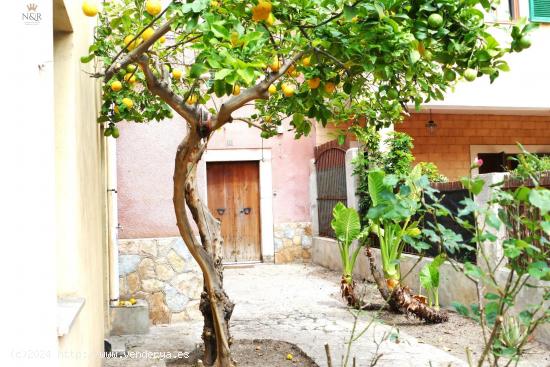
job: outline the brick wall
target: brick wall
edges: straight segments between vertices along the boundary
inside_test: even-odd
[[[395,130],[405,132],[414,138],[414,154],[416,161],[430,161],[436,164],[442,173],[452,180],[468,174],[470,162],[470,145],[514,145],[518,142],[524,145],[550,145],[550,116],[485,115],[481,114],[440,114],[433,113],[432,118],[437,124],[436,134],[430,135],[424,124],[429,120],[429,114],[414,114],[402,123],[395,126]]]

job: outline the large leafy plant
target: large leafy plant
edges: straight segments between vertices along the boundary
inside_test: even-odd
[[[361,236],[361,226],[358,213],[355,209],[346,207],[343,203],[339,202],[333,209],[333,220],[331,221],[331,225],[335,233],[339,248],[343,269],[343,278],[348,284],[352,284],[353,280],[352,277],[353,271],[357,257],[361,249],[361,246],[356,246],[354,250],[351,245]]]
[[[508,365],[519,360],[526,350],[526,344],[536,329],[550,321],[550,311],[547,304],[550,299],[550,268],[548,259],[550,258],[550,190],[540,185],[538,174],[532,164],[520,159],[520,169],[524,176],[530,178],[526,184],[513,189],[507,189],[504,181],[487,186],[483,178],[478,176],[462,178],[462,183],[471,195],[461,202],[461,209],[455,217],[442,206],[435,208],[440,215],[450,216],[465,229],[472,232],[473,236],[471,243],[463,243],[459,241],[447,243],[444,239],[447,234],[442,233],[436,225],[429,231],[433,241],[438,241],[444,250],[453,251],[456,246],[476,249],[477,263],[467,262],[462,266],[449,257],[449,263],[471,280],[477,288],[478,299],[476,303],[468,306],[455,302],[453,304],[457,311],[478,321],[483,331],[484,341],[484,348],[477,362],[480,367],[487,363],[493,366]],[[527,288],[537,289],[537,292],[530,292],[530,298],[518,303],[521,293]],[[487,201],[479,200],[482,192],[490,197]],[[478,159],[472,166],[472,170],[480,166],[482,162]],[[475,219],[473,223],[464,218],[472,213]],[[504,239],[502,233],[507,233]]]
[[[386,173],[381,170],[371,170],[368,175],[369,194],[372,201],[372,207],[368,210],[367,217],[370,222],[370,231],[375,234],[379,242],[384,276],[390,289],[398,285],[400,278],[400,270],[399,263],[404,246],[407,242],[421,251],[426,245],[416,240],[421,234],[417,221],[412,220],[413,216],[421,209],[421,188],[429,184],[425,176],[420,176],[420,167],[415,167],[410,174],[404,177]]]

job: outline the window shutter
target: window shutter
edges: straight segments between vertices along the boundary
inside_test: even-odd
[[[530,20],[536,22],[550,22],[550,0],[530,0]]]

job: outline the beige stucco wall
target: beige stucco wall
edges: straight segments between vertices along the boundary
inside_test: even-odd
[[[55,122],[56,156],[56,198],[57,290],[58,296],[74,295],[85,298],[85,304],[68,335],[59,338],[60,366],[99,366],[105,332],[105,318],[107,314],[108,287],[107,246],[106,192],[105,141],[96,120],[99,98],[97,84],[85,71],[92,72],[92,64],[82,65],[78,59],[85,54],[92,39],[92,31],[95,21],[82,15],[79,1],[64,0],[73,30],[72,34],[55,32],[54,39]]]
[[[21,14],[28,13],[27,2],[7,2],[4,17],[11,35],[5,46],[11,56],[3,58],[4,80],[14,87],[2,95],[2,120],[5,124],[2,135],[3,178],[0,192],[2,205],[6,215],[2,222],[3,259],[6,265],[1,267],[3,290],[8,297],[2,299],[3,331],[6,338],[0,351],[0,366],[99,366],[105,332],[107,297],[107,255],[105,160],[105,145],[99,126],[95,121],[98,101],[96,82],[82,71],[90,69],[80,64],[79,57],[86,54],[95,22],[82,14],[80,1],[72,0],[45,0],[34,0],[38,21],[25,24]],[[58,297],[82,297],[86,302],[67,335],[58,338],[57,321]]]

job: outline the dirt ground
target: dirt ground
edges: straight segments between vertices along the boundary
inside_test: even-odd
[[[473,320],[465,317],[453,311],[449,311],[449,321],[441,324],[427,324],[411,316],[396,314],[386,311],[363,311],[370,316],[375,318],[380,322],[395,327],[396,330],[417,338],[419,342],[436,346],[463,360],[467,360],[466,348],[469,347],[475,360],[481,354],[483,337],[480,326]],[[533,341],[528,344],[526,353],[522,360],[532,362],[535,366],[550,367],[550,348],[539,342]],[[383,300],[375,284],[366,282],[359,285],[361,293],[368,302],[383,304]],[[333,271],[324,270],[315,271],[315,275],[327,279],[334,279]],[[339,292],[331,295],[340,300]]]
[[[259,366],[266,367],[320,367],[310,359],[303,351],[296,346],[292,344],[280,341],[265,339],[261,340],[257,339],[255,340],[236,340],[231,348],[233,358],[239,367],[255,367]],[[196,366],[196,361],[202,354],[203,349],[199,348],[191,353],[190,358],[167,362],[166,367],[185,367]]]

